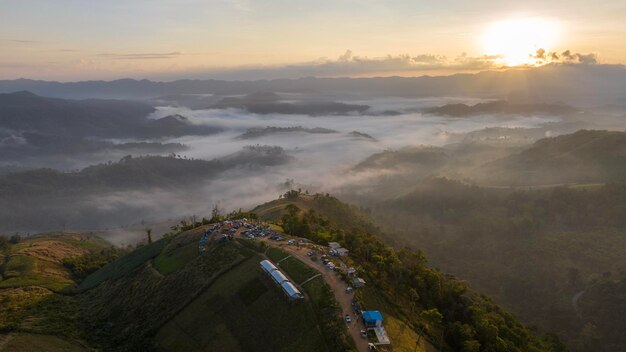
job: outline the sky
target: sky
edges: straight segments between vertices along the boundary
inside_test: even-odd
[[[141,78],[169,80],[181,78],[210,78],[243,79],[319,76],[419,75],[482,70],[504,65],[536,63],[505,58],[507,53],[494,52],[504,45],[503,50],[513,51],[508,45],[529,39],[528,46],[554,36],[545,52],[562,53],[567,50],[582,55],[575,60],[585,61],[592,54],[595,62],[615,64],[626,62],[626,2],[622,0],[596,1],[569,0],[539,1],[477,1],[290,0],[163,0],[110,0],[104,1],[82,0],[0,0],[0,79],[28,78],[66,81],[92,79]],[[485,37],[489,31],[502,33],[512,23],[524,27],[522,31],[496,36],[496,49],[490,48]],[[540,27],[529,30],[538,23],[547,23],[550,33]]]

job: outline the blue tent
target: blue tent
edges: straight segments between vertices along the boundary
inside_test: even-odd
[[[369,327],[374,326],[381,326],[382,324],[382,319],[383,321],[382,314],[378,311],[363,311],[362,315],[365,325]]]

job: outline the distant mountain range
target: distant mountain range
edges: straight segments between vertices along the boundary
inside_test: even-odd
[[[523,115],[535,114],[560,115],[575,113],[576,109],[565,105],[540,103],[538,104],[512,104],[506,101],[496,101],[492,102],[480,103],[474,105],[458,104],[449,104],[434,108],[427,109],[426,112],[433,114],[445,115],[455,117],[464,117],[482,114],[503,114],[508,115],[512,114]]]
[[[244,133],[237,138],[244,139],[249,139],[258,138],[275,134],[286,133],[298,133],[321,134],[328,134],[337,133],[337,131],[325,128],[315,127],[317,128],[306,128],[301,126],[287,127],[279,127],[270,126],[263,128],[255,128],[249,129]]]
[[[435,77],[427,76],[406,78],[400,77],[372,78],[311,78],[244,81],[202,80],[180,80],[168,82],[159,82],[144,80],[123,79],[112,81],[55,82],[24,79],[0,81],[0,92],[12,92],[26,90],[42,95],[69,98],[122,98],[149,99],[167,95],[186,94],[207,94],[224,95],[247,94],[261,91],[278,92],[305,93],[309,95],[381,96],[413,97],[436,96],[461,96],[509,100],[523,102],[559,102],[575,106],[591,106],[607,104],[623,104],[626,99],[626,68],[622,65],[555,64],[531,69],[512,69],[501,71],[487,71],[474,74],[459,74]]]
[[[122,137],[149,138],[156,138],[168,136],[197,135],[210,134],[219,131],[217,128],[193,125],[180,116],[172,116],[154,120],[147,117],[156,109],[144,103],[130,101],[90,99],[86,100],[71,100],[42,97],[27,91],[21,91],[16,93],[0,94],[0,128],[18,132],[24,131],[37,132],[48,135],[79,137],[95,137],[118,138]]]

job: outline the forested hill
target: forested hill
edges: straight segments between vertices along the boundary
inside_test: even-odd
[[[553,336],[543,335],[524,326],[512,315],[485,296],[473,291],[465,282],[430,267],[421,252],[407,249],[395,250],[381,241],[378,230],[364,211],[348,205],[329,195],[307,195],[291,190],[280,199],[260,206],[254,209],[260,216],[281,224],[286,232],[305,237],[324,244],[330,241],[337,241],[350,251],[350,257],[369,285],[368,289],[357,294],[363,301],[375,301],[378,305],[385,306],[385,313],[400,318],[416,331],[423,331],[430,340],[443,346],[443,350],[458,351],[565,351],[564,347]]]
[[[581,130],[575,133],[551,138],[541,139],[528,148],[521,152],[487,164],[482,169],[483,179],[491,183],[507,185],[518,185],[608,182],[626,180],[626,132],[612,131]]]
[[[171,196],[183,202],[198,200],[198,187],[208,185],[226,171],[241,172],[280,165],[290,162],[292,157],[278,146],[245,146],[240,151],[219,159],[211,160],[187,159],[176,156],[164,156],[124,157],[119,161],[90,166],[80,171],[62,172],[50,169],[28,170],[0,175],[0,231],[13,232],[33,232],[64,227],[96,229],[119,226],[152,216],[157,211],[162,214],[171,212],[167,205]],[[133,192],[136,203],[119,201],[119,195],[125,192]]]
[[[624,350],[626,343],[623,332],[626,327],[625,321],[615,317],[626,315],[626,307],[623,298],[626,269],[626,220],[624,216],[626,200],[626,184],[620,183],[522,190],[479,187],[448,179],[436,178],[419,183],[409,194],[369,205],[378,224],[394,235],[386,236],[386,241],[397,246],[407,245],[423,250],[437,267],[469,281],[473,287],[492,296],[499,303],[517,314],[522,321],[558,334],[572,351],[603,352]]]

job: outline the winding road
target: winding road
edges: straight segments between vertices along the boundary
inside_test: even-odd
[[[326,268],[321,261],[314,262],[308,257],[306,253],[309,249],[302,247],[293,246],[282,243],[277,243],[268,241],[270,246],[278,248],[288,253],[302,262],[306,265],[320,272],[321,276],[329,286],[341,308],[343,312],[342,319],[344,314],[350,314],[352,319],[351,323],[347,325],[347,329],[354,341],[359,352],[369,352],[368,341],[360,335],[360,330],[365,328],[360,321],[356,318],[352,311],[352,304],[353,293],[345,293],[346,283],[342,281],[336,273]]]

